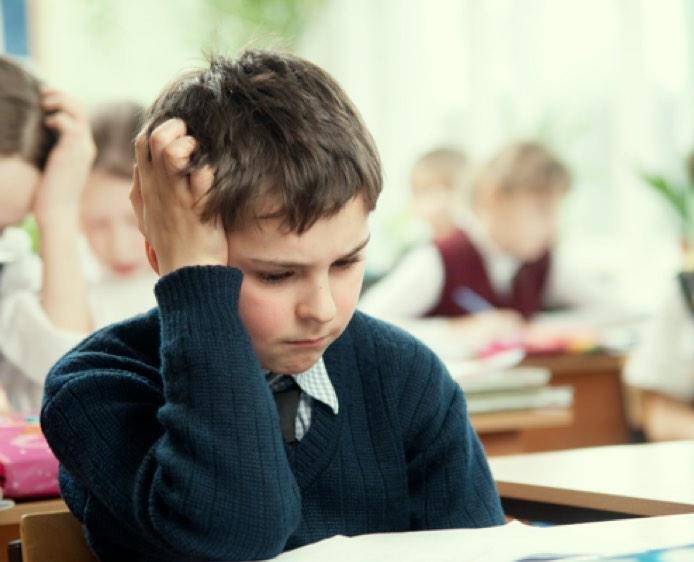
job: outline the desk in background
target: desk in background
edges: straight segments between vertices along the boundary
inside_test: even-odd
[[[550,385],[570,385],[574,388],[573,421],[565,426],[538,429],[530,428],[523,431],[522,440],[522,450],[526,452],[544,451],[604,445],[624,444],[630,440],[622,389],[621,372],[625,357],[601,354],[571,354],[541,357],[528,357],[523,361],[522,365],[543,367],[552,371]]]
[[[471,415],[470,418],[473,426],[477,432],[488,456],[495,456],[521,453],[526,451],[524,433],[530,429],[539,429],[545,430],[570,426],[573,422],[573,409],[569,408],[548,408],[529,410],[515,410]]]
[[[490,459],[491,469],[508,515],[523,518],[563,522],[610,519],[622,516],[649,516],[694,513],[694,440],[663,443],[636,444],[510,456]]]

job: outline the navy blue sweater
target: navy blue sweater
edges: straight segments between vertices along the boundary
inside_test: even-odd
[[[237,311],[242,274],[231,267],[186,267],[162,278],[156,286],[157,310],[96,332],[59,361],[48,376],[41,418],[42,428],[61,465],[61,490],[69,508],[85,526],[88,541],[102,561],[243,560],[270,558],[278,553],[334,535],[441,528],[490,526],[504,523],[501,506],[482,448],[468,420],[463,395],[434,354],[407,333],[357,312],[344,332],[328,349],[323,358],[340,403],[339,415],[314,400],[311,428],[298,445],[284,445],[275,404]]]

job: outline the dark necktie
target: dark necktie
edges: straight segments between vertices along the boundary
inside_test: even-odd
[[[284,375],[279,380],[273,381],[272,390],[279,416],[281,431],[285,442],[291,443],[296,441],[295,434],[295,426],[297,413],[301,392],[300,388],[295,381],[293,377]]]

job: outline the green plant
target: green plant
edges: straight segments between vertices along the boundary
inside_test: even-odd
[[[694,240],[694,204],[692,200],[694,197],[694,185],[691,178],[684,184],[679,182],[673,181],[661,175],[646,173],[641,173],[642,178],[648,186],[666,201],[677,217],[679,222],[680,230],[683,241],[688,240]]]

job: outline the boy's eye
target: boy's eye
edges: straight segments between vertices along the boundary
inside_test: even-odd
[[[351,267],[362,260],[361,256],[356,256],[346,259],[337,261],[332,264],[334,268],[341,269],[347,269]]]
[[[284,272],[270,273],[262,272],[257,274],[260,280],[265,283],[274,284],[279,283],[290,278],[294,273],[290,271],[286,271]]]

